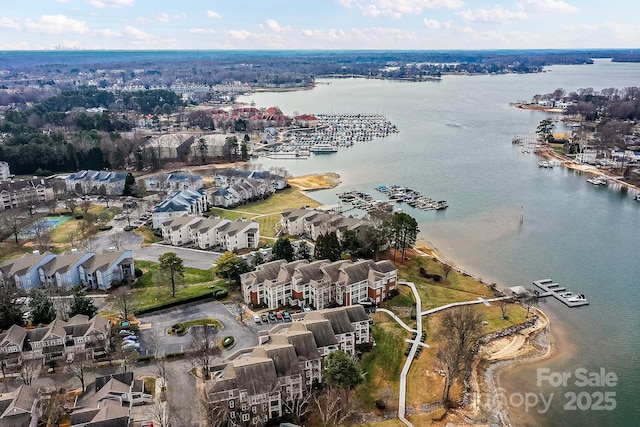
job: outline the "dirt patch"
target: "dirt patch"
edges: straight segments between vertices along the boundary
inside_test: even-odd
[[[313,174],[290,178],[287,181],[292,185],[299,188],[302,191],[311,191],[334,188],[341,183],[339,174],[334,173],[326,173],[322,174]]]

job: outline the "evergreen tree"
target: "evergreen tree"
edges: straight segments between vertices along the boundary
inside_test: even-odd
[[[11,302],[12,300],[11,295],[4,286],[0,286],[0,329],[4,330],[15,324],[20,325],[22,324],[22,313],[19,307],[15,304]]]
[[[359,366],[347,353],[342,350],[338,350],[326,356],[324,360],[324,377],[331,386],[344,390],[346,394],[346,398],[348,402],[349,391],[359,384],[363,382],[363,375]]]
[[[309,245],[304,241],[302,240],[298,243],[295,254],[295,259],[298,260],[311,260],[312,257]]]
[[[290,262],[294,260],[294,250],[289,239],[285,237],[280,237],[274,244],[272,250],[272,260],[284,259]]]
[[[393,234],[395,239],[396,251],[400,249],[404,259],[405,251],[406,249],[412,247],[416,240],[419,231],[417,221],[413,217],[403,212],[394,214],[393,225]],[[395,257],[395,251],[394,253],[394,259]]]
[[[239,283],[240,274],[247,273],[250,269],[249,265],[235,254],[233,252],[227,251],[217,260],[213,271],[218,276],[234,282]]]
[[[91,318],[98,312],[97,308],[94,304],[92,299],[86,296],[86,294],[82,288],[79,287],[74,290],[73,299],[69,313],[68,313],[70,317],[80,314],[85,315]]]
[[[319,236],[316,241],[314,254],[314,258],[317,260],[327,259],[332,262],[336,261],[341,259],[341,250],[340,243],[335,232],[331,232]]]
[[[46,291],[42,289],[32,289],[29,293],[31,300],[29,304],[33,324],[48,323],[55,319],[56,315],[52,299]]]
[[[123,193],[123,195],[128,196],[129,196],[133,195],[133,191],[135,184],[135,180],[134,176],[130,173],[128,173],[125,179],[125,183]]]
[[[185,268],[182,259],[173,252],[167,252],[159,257],[159,269],[161,279],[168,284],[171,288],[173,298],[176,298],[176,286],[184,282],[184,276]]]

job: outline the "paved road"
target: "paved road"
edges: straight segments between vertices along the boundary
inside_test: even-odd
[[[167,252],[174,252],[182,259],[185,266],[205,270],[210,269],[215,262],[221,255],[220,253],[206,251],[194,249],[190,249],[158,244],[154,244],[149,246],[133,248],[134,259],[139,260],[144,260],[157,262],[160,256]]]

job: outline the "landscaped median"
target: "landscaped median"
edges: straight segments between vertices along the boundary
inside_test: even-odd
[[[216,319],[210,318],[206,318],[202,319],[198,319],[177,323],[171,326],[167,331],[168,334],[182,335],[186,334],[192,326],[200,325],[201,326],[215,326],[217,330],[222,330],[223,326],[221,322]]]

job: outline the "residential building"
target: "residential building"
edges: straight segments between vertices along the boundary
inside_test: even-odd
[[[95,382],[79,397],[76,407],[71,414],[71,427],[129,427],[131,420],[131,406],[139,403],[152,403],[151,395],[144,393],[144,380],[135,380],[132,372],[125,372],[96,378]]]
[[[38,404],[37,391],[29,385],[22,385],[13,391],[0,394],[0,426],[15,427],[36,427],[39,415],[37,405]]]
[[[0,180],[8,180],[11,175],[9,165],[8,163],[4,161],[0,161]]]
[[[80,192],[83,194],[96,194],[104,192],[107,195],[122,195],[125,185],[126,173],[109,171],[82,170],[68,176],[64,179],[67,191],[74,192]]]
[[[346,217],[340,214],[331,212],[324,212],[312,209],[306,209],[293,209],[282,212],[280,224],[282,230],[287,234],[298,236],[304,236],[314,241],[321,235],[334,232],[340,240],[345,230],[354,230],[357,234],[368,223],[364,220],[352,217]]]
[[[203,182],[201,176],[185,173],[161,173],[145,179],[145,189],[148,191],[163,191],[168,193],[172,193],[183,190],[197,190],[203,187]]]
[[[278,260],[260,265],[253,271],[240,275],[243,296],[245,303],[257,306],[263,304],[273,310],[281,306],[312,306],[318,309],[326,308],[333,304],[345,305],[347,306],[362,303],[378,304],[390,296],[392,291],[396,289],[397,269],[390,261],[381,261],[363,260],[355,262],[344,260],[333,262],[322,260],[311,263],[305,260],[288,263]]]
[[[284,323],[259,333],[259,346],[238,350],[227,358],[225,363],[212,368],[212,378],[204,383],[209,405],[217,414],[247,425],[264,424],[269,420],[290,413],[290,403],[307,395],[314,383],[322,382],[322,359],[327,355],[340,349],[354,355],[357,345],[370,342],[368,317],[361,305],[297,314],[292,323]]]
[[[13,325],[4,333],[0,333],[0,362],[6,366],[17,366],[25,360],[41,359],[43,363],[64,358],[70,355],[91,359],[105,354],[110,350],[109,343],[109,338],[111,327],[110,321],[104,317],[96,316],[90,319],[83,315],[77,315],[66,321],[56,318],[48,326],[31,329],[26,329],[19,325]]]
[[[46,252],[41,255],[38,250],[30,254],[28,253],[19,258],[5,261],[0,266],[0,285],[8,287],[17,291],[25,291],[43,285],[55,285],[65,290],[78,285],[88,286],[94,289],[108,290],[114,282],[131,280],[134,276],[134,264],[132,250],[113,252],[98,253],[92,252],[79,252],[74,249],[70,252],[57,255]]]
[[[259,224],[253,221],[249,222],[244,219],[232,221],[226,219],[195,217],[178,217],[164,221],[161,226],[164,242],[177,246],[188,244],[193,244],[202,249],[215,248],[224,251],[235,251],[243,249],[254,249],[258,247],[260,236]]]
[[[185,190],[176,192],[167,197],[166,199],[155,207],[152,213],[153,223],[153,228],[161,228],[162,224],[168,219],[175,217],[188,216],[200,216],[208,209],[206,192],[203,188],[196,190]]]
[[[0,182],[0,210],[13,209],[24,206],[29,206],[41,203],[46,203],[55,199],[53,188],[47,180],[40,178],[35,178],[31,180],[13,180]]]

